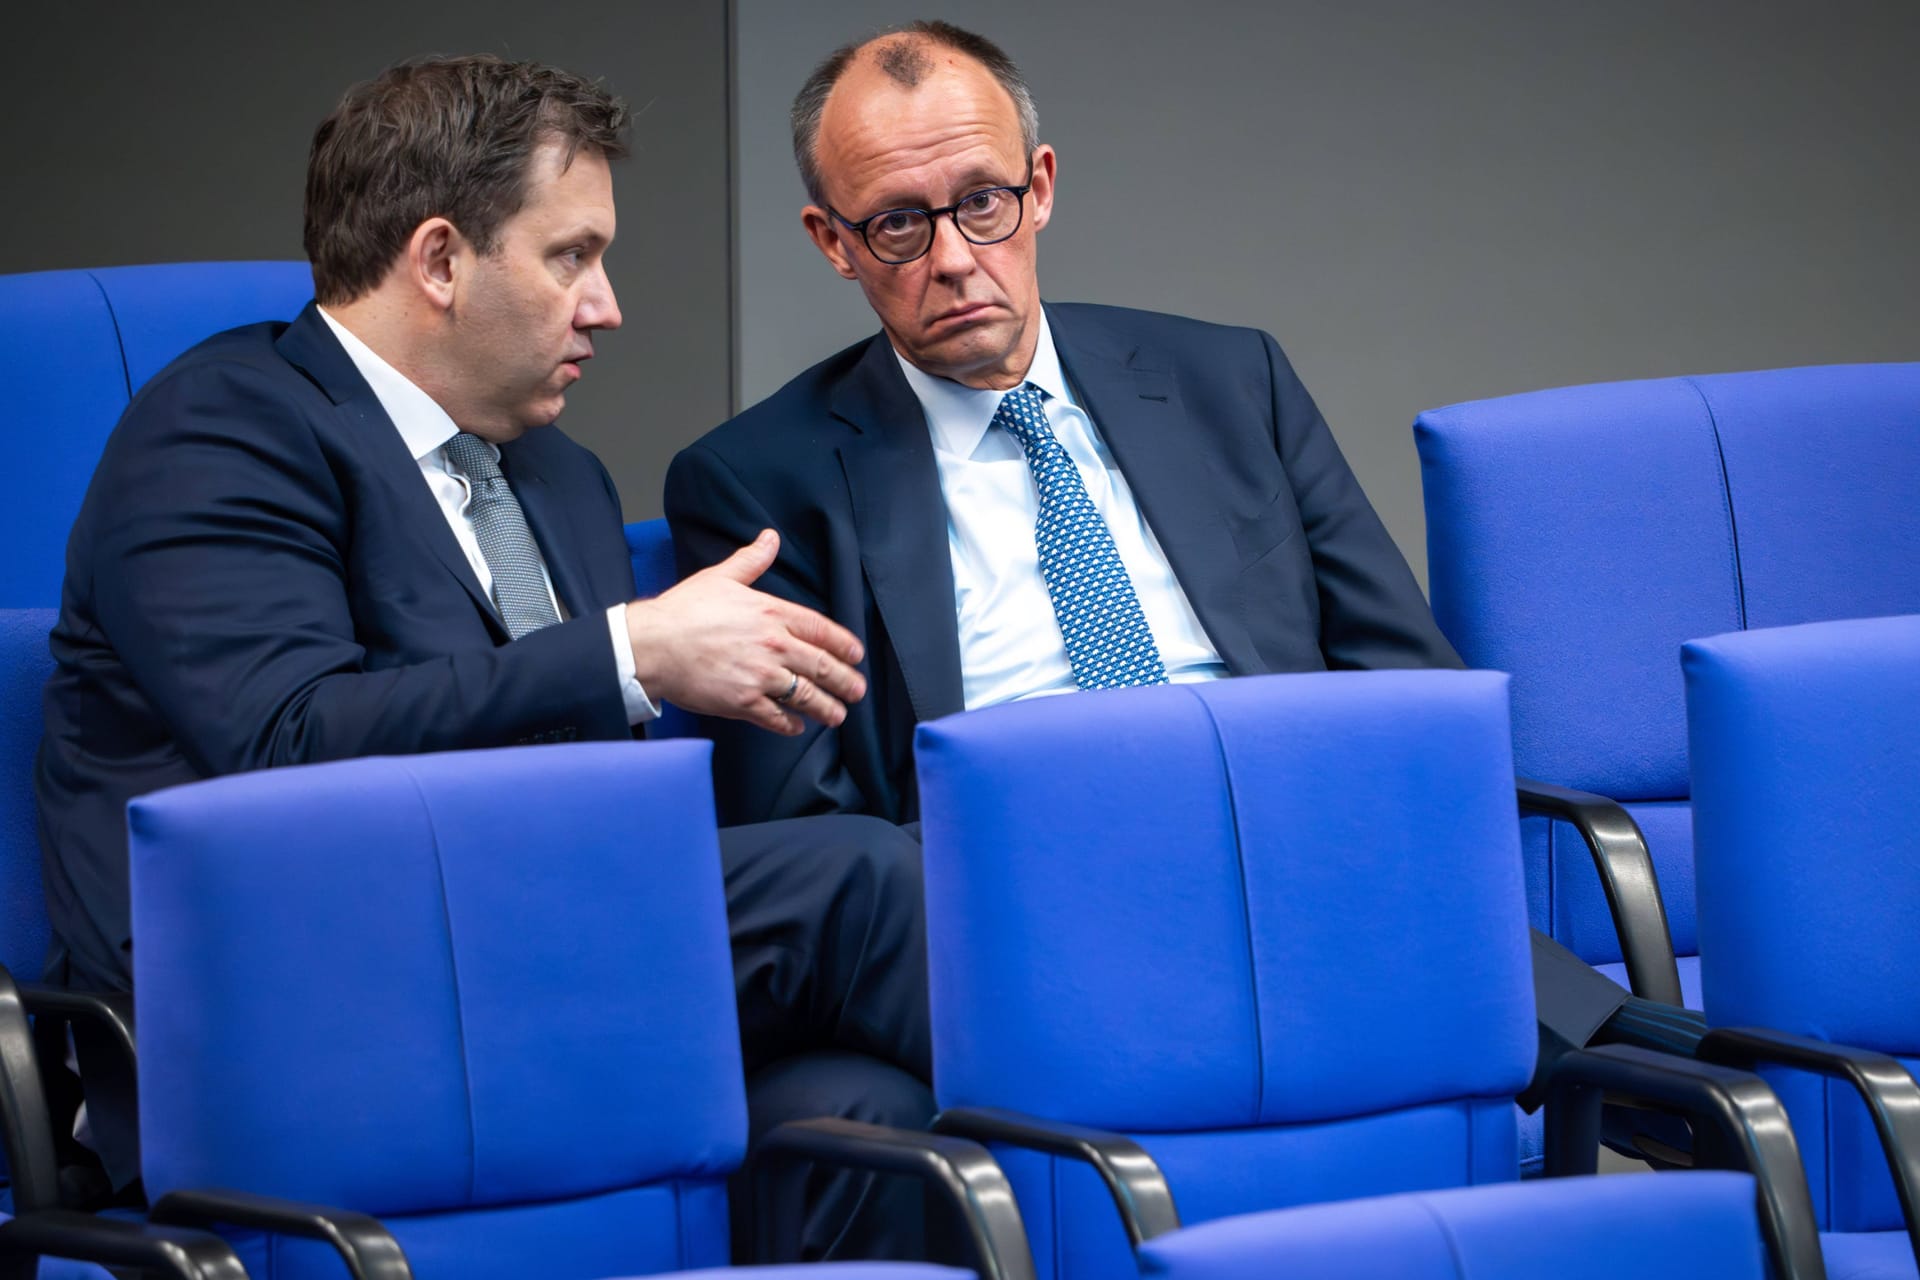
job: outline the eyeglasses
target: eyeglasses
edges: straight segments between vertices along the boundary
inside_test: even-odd
[[[855,223],[828,206],[827,211],[850,231],[858,232],[874,257],[885,264],[902,265],[926,255],[932,247],[938,217],[950,216],[961,235],[974,245],[987,245],[1006,240],[1016,233],[1022,222],[1025,196],[1032,187],[1032,166],[1023,185],[991,187],[972,192],[953,205],[935,209],[908,208],[884,210]]]

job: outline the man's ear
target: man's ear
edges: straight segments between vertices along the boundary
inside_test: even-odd
[[[837,232],[833,216],[820,206],[808,205],[802,211],[802,223],[809,236],[838,274],[849,280],[856,279],[852,261],[842,239]]]
[[[1033,173],[1029,198],[1032,203],[1030,222],[1035,232],[1045,227],[1050,220],[1057,173],[1057,154],[1050,145],[1042,144],[1035,150]]]
[[[433,217],[421,223],[409,239],[403,260],[403,264],[414,287],[442,311],[452,309],[470,251],[468,243],[450,221],[443,217]]]

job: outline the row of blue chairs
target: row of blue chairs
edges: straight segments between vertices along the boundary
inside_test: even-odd
[[[1494,1249],[1487,1275],[1556,1256],[1555,1212],[1597,1215],[1613,1253],[1660,1274],[1756,1274],[1763,1231],[1778,1275],[1901,1274],[1911,1245],[1901,1230],[1808,1232],[1814,1217],[1792,1140],[1770,1095],[1741,1073],[1620,1052],[1591,1055],[1548,1103],[1555,1109],[1694,1073],[1659,1099],[1699,1117],[1703,1149],[1739,1146],[1761,1186],[1690,1176],[1486,1189],[1517,1174],[1509,1099],[1528,1073],[1531,1023],[1504,677],[1425,672],[1279,677],[1027,703],[925,725],[920,736],[940,1127],[994,1141],[1033,1251],[1007,1230],[977,1265],[1007,1275],[1271,1274],[1276,1259],[1326,1256],[1359,1275],[1421,1248]],[[337,1251],[373,1276],[402,1249],[421,1274],[514,1274],[537,1238],[546,1274],[581,1276],[672,1267],[719,1233],[717,1180],[739,1160],[739,1088],[704,743],[532,748],[270,771],[159,793],[132,810],[146,1169],[158,1220],[279,1228],[235,1239],[253,1276],[329,1275]],[[1862,661],[1827,637],[1756,633],[1690,647],[1701,742],[1735,781],[1700,783],[1703,851],[1713,847],[1712,802],[1729,801],[1731,842],[1748,843],[1746,759],[1801,775],[1797,807],[1761,816],[1761,835],[1806,862],[1805,823],[1847,824],[1861,795],[1920,764],[1920,732],[1884,708],[1920,690],[1920,619],[1845,626]],[[1780,764],[1783,742],[1824,752],[1838,720],[1853,751],[1837,770],[1822,753]],[[1415,1197],[1273,1214],[1274,1208],[1396,1190]],[[1729,1261],[1691,1251],[1715,1240],[1744,1248]],[[346,1212],[275,1206],[262,1197],[325,1202]],[[331,1222],[328,1246],[285,1237]],[[633,813],[650,815],[642,858]]]

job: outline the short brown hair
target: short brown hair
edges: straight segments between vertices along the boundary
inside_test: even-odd
[[[880,68],[899,85],[912,90],[934,69],[926,48],[943,47],[967,56],[984,67],[1011,97],[1020,121],[1025,149],[1030,155],[1038,144],[1038,113],[1029,87],[1015,63],[998,45],[979,35],[940,20],[916,20],[848,44],[833,52],[813,71],[795,99],[790,114],[794,156],[809,197],[814,203],[824,203],[824,188],[817,155],[818,134],[827,99],[858,54],[878,41],[886,44],[877,54]]]
[[[626,106],[596,83],[536,62],[510,62],[489,54],[407,61],[349,90],[313,135],[305,192],[304,247],[313,269],[317,301],[324,304],[350,302],[377,286],[418,226],[431,217],[446,217],[483,255],[497,248],[499,230],[524,204],[531,156],[548,141],[564,144],[568,164],[583,147],[614,158],[625,154]]]

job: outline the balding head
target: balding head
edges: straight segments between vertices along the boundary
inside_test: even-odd
[[[819,133],[829,98],[851,68],[856,66],[879,74],[905,91],[917,90],[941,65],[940,53],[945,52],[971,59],[987,71],[1010,99],[1017,116],[1025,150],[1030,154],[1039,142],[1037,111],[1030,91],[1013,61],[993,42],[940,20],[921,20],[839,48],[816,68],[795,99],[791,113],[794,155],[810,200],[824,204],[824,181],[818,154]]]

